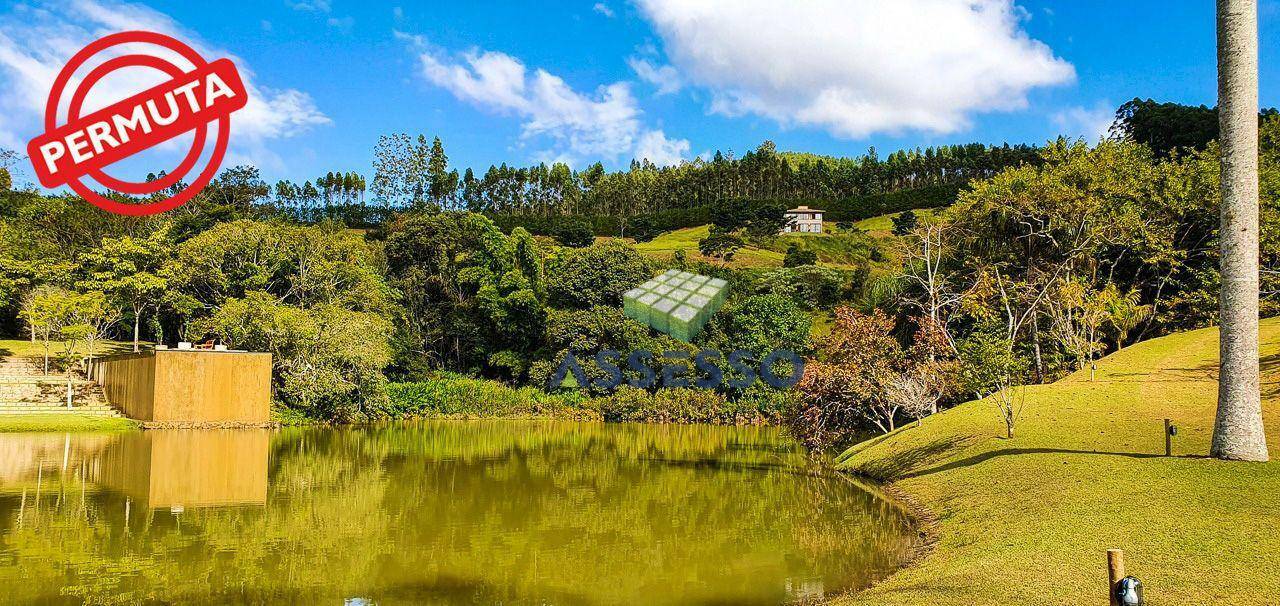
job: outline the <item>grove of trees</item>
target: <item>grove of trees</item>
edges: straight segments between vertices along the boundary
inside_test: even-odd
[[[463,375],[542,389],[570,351],[591,380],[609,372],[592,358],[599,349],[654,352],[654,369],[704,350],[741,351],[750,364],[777,348],[791,349],[810,359],[803,381],[782,397],[729,381],[712,397],[672,395],[660,404],[670,411],[705,405],[767,406],[812,447],[821,448],[895,427],[968,398],[990,396],[1005,434],[1016,436],[1019,385],[1053,380],[1131,342],[1215,321],[1222,284],[1219,269],[1220,150],[1216,141],[1159,151],[1125,134],[1096,144],[1058,139],[1038,148],[966,146],[838,160],[776,151],[768,143],[738,159],[724,155],[667,169],[639,164],[619,173],[562,167],[494,168],[480,178],[450,169],[441,141],[396,135],[380,141],[370,186],[353,171],[333,171],[311,182],[269,186],[254,167],[228,167],[192,203],[155,218],[108,215],[70,195],[45,195],[27,188],[0,190],[0,333],[46,343],[55,364],[61,342],[112,339],[133,343],[214,340],[274,354],[276,401],[288,413],[330,420],[378,419],[400,411],[388,398],[387,384]],[[871,250],[833,264],[800,245],[787,252],[783,267],[747,267],[728,262],[742,242],[774,239],[788,200],[835,197],[894,189],[906,205],[914,193],[941,183],[955,184],[955,202],[943,212],[897,214],[892,238],[864,238]],[[622,293],[671,265],[726,279],[732,298],[692,343],[679,342],[625,317],[619,308]],[[713,228],[702,244],[713,261],[647,257],[626,239],[596,239],[579,223],[593,213],[655,217],[650,211],[687,213]],[[1259,133],[1261,314],[1274,315],[1280,290],[1280,117],[1266,116]],[[550,237],[502,220],[505,216],[563,215],[566,219]],[[1146,120],[1150,109],[1134,105],[1119,122]],[[606,395],[590,380],[576,388],[592,398]],[[645,397],[629,386],[626,401],[640,407]],[[637,391],[666,394],[656,384]]]

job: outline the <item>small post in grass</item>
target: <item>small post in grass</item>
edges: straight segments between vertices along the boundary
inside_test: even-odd
[[[1117,549],[1108,549],[1107,553],[1108,575],[1109,579],[1108,586],[1109,606],[1121,606],[1116,589],[1119,581],[1125,577],[1124,564],[1124,557],[1123,550]]]
[[[1173,435],[1171,419],[1166,418],[1164,421],[1165,447],[1165,456],[1167,457],[1171,456],[1172,435]]]

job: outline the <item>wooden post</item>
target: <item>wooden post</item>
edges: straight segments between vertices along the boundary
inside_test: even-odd
[[[1107,553],[1108,575],[1109,579],[1108,588],[1109,602],[1110,606],[1121,606],[1116,595],[1116,589],[1119,581],[1125,577],[1123,550],[1117,549],[1108,549]]]
[[[1171,419],[1166,418],[1164,421],[1165,447],[1165,456],[1167,457],[1171,456],[1171,446],[1172,442],[1171,425],[1172,427]]]

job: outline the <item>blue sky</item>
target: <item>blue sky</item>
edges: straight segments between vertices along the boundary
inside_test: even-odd
[[[1038,143],[1062,133],[1095,138],[1117,105],[1136,96],[1196,104],[1216,102],[1213,2],[1087,2],[911,0],[786,3],[743,0],[723,4],[649,0],[560,3],[507,2],[387,3],[334,0],[220,1],[217,11],[195,3],[163,0],[141,3],[77,0],[67,4],[0,3],[0,147],[19,148],[38,132],[48,81],[69,55],[95,36],[132,26],[169,32],[210,54],[231,54],[249,74],[255,105],[233,119],[231,163],[255,163],[268,179],[307,180],[331,169],[371,173],[372,149],[379,135],[399,131],[441,136],[453,166],[483,169],[492,164],[564,160],[578,167],[599,159],[610,167],[624,166],[636,154],[670,163],[719,149],[741,153],[770,138],[781,149],[840,155],[949,143]],[[1261,12],[1261,93],[1263,105],[1280,105],[1276,60],[1280,11],[1275,0],[1263,0]],[[175,144],[108,171],[131,178],[173,162],[181,145]],[[125,73],[113,83],[104,81],[98,103],[137,84]]]

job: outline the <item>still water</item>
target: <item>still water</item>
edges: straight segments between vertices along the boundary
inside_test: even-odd
[[[493,421],[417,423],[370,428],[263,431],[155,431],[118,434],[0,434],[0,603],[602,604],[760,604],[819,599],[867,585],[895,569],[916,545],[910,522],[899,507],[842,478],[810,471],[801,452],[774,429]]]

